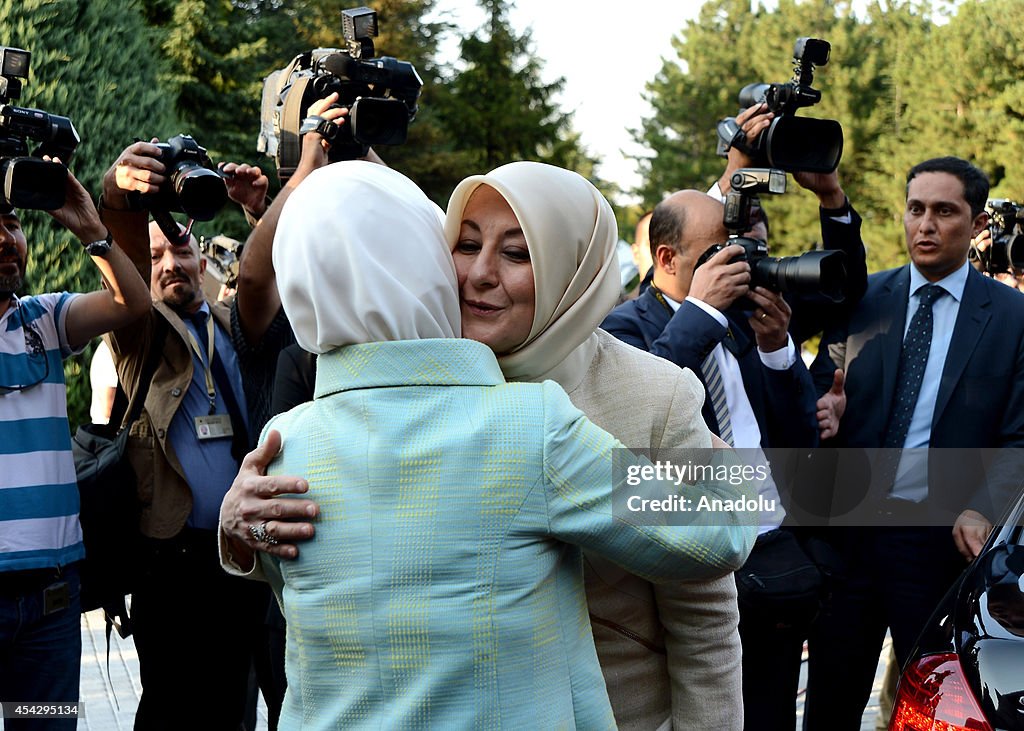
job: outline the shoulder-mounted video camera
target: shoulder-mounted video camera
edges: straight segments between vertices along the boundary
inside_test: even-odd
[[[160,161],[165,167],[165,182],[156,193],[142,195],[136,192],[128,194],[129,199],[135,207],[148,209],[168,240],[179,244],[188,240],[191,232],[191,221],[208,221],[214,218],[227,202],[227,189],[222,175],[215,167],[207,153],[207,149],[199,145],[194,138],[186,134],[179,134],[156,146],[161,149]],[[184,213],[190,220],[189,226],[182,232],[170,212]]]
[[[831,44],[824,40],[800,36],[794,47],[794,75],[791,81],[781,84],[756,83],[745,86],[739,93],[740,112],[763,101],[775,116],[766,130],[751,144],[734,116],[724,119],[717,125],[718,143],[717,153],[724,158],[731,147],[736,147],[752,157],[757,166],[774,168],[789,172],[832,172],[838,165],[843,151],[843,134],[841,125],[836,120],[795,117],[796,111],[802,107],[812,106],[821,100],[821,92],[812,88],[814,67],[828,64]]]
[[[841,251],[813,251],[790,257],[770,257],[766,241],[745,235],[752,227],[752,211],[760,207],[758,193],[781,194],[786,191],[786,173],[780,169],[746,168],[735,171],[730,179],[730,190],[726,197],[723,224],[730,233],[727,242],[713,245],[698,258],[695,268],[700,266],[726,246],[738,244],[745,250],[733,261],[748,261],[751,268],[751,287],[760,286],[774,292],[816,295],[833,302],[842,302],[845,297],[843,287],[846,279],[845,254]]]
[[[0,182],[0,205],[28,209],[56,210],[64,205],[67,179],[67,166],[81,139],[69,117],[52,114],[36,109],[13,106],[9,102],[20,98],[23,80],[28,78],[31,53],[25,50],[0,46]],[[42,160],[43,155],[60,158],[62,165]],[[36,148],[29,152],[29,139],[38,142]]]
[[[1016,273],[1024,269],[1024,207],[1013,201],[1005,199],[990,199],[985,206],[990,217],[988,228],[991,235],[989,247],[982,251],[973,246],[969,249],[969,259],[980,271],[991,274]]]
[[[342,26],[348,49],[320,48],[298,55],[287,67],[271,73],[264,81],[260,132],[256,149],[274,158],[280,180],[284,183],[294,172],[301,156],[301,135],[314,130],[324,135],[331,145],[328,156],[332,162],[365,156],[371,145],[399,145],[406,141],[409,123],[415,118],[422,81],[411,63],[390,57],[374,58],[373,37],[378,35],[377,14],[367,6],[342,11]],[[336,91],[338,95],[337,106],[350,110],[347,119],[341,126],[312,119],[310,124],[302,128],[308,106]]]

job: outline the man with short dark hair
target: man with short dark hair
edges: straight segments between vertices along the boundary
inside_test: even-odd
[[[870,276],[867,293],[842,327],[826,333],[813,368],[819,391],[824,391],[837,369],[844,371],[848,404],[839,426],[836,446],[878,449],[865,508],[875,524],[862,528],[832,529],[825,535],[845,558],[844,580],[835,586],[832,601],[812,629],[807,711],[807,729],[859,729],[886,629],[890,631],[899,665],[904,665],[919,634],[942,596],[970,559],[976,557],[1008,497],[1001,489],[1019,489],[1018,476],[1006,484],[991,480],[987,486],[962,477],[963,463],[972,457],[961,451],[951,464],[940,448],[1004,448],[1024,445],[1024,296],[974,271],[967,260],[970,241],[986,224],[987,177],[976,166],[956,157],[942,157],[918,164],[908,172],[904,226],[910,264]]]
[[[20,297],[15,293],[22,288],[27,264],[27,241],[15,209],[0,204],[0,430],[3,434],[0,450],[0,697],[2,701],[35,704],[75,703],[78,699],[81,646],[78,562],[85,556],[78,516],[79,500],[67,413],[63,359],[81,351],[88,341],[114,327],[124,326],[143,315],[150,305],[145,283],[100,221],[87,192],[68,171],[65,205],[50,214],[80,240],[100,272],[105,286],[87,294],[57,293]],[[6,729],[75,728],[76,721],[6,719]]]

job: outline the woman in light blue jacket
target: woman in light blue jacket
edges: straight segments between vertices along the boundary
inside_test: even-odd
[[[293,193],[281,216],[274,248],[274,264],[284,306],[302,347],[319,354],[315,400],[274,419],[267,428],[281,431],[284,447],[270,474],[305,476],[320,511],[315,537],[294,562],[262,556],[262,569],[277,590],[288,625],[287,671],[289,687],[281,717],[281,729],[440,728],[615,728],[589,628],[582,581],[581,549],[593,550],[654,581],[718,575],[742,564],[753,539],[753,526],[723,526],[721,516],[688,526],[641,525],[612,510],[612,450],[622,445],[585,419],[556,384],[506,384],[491,348],[459,337],[461,327],[455,273],[435,209],[410,180],[387,168],[351,161],[317,171]],[[722,488],[719,497],[735,498],[735,489]]]

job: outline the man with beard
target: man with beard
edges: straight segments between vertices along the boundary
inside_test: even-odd
[[[136,718],[136,728],[153,729],[193,727],[200,708],[203,728],[241,729],[246,706],[251,640],[264,619],[267,603],[264,586],[225,574],[219,567],[216,534],[219,506],[247,449],[249,421],[237,354],[231,339],[230,304],[205,301],[202,285],[206,265],[195,238],[181,232],[171,240],[155,223],[150,225],[147,245],[145,213],[132,207],[126,192],[154,192],[165,180],[158,147],[141,141],[127,148],[105,177],[100,209],[104,222],[125,241],[125,249],[140,273],[149,276],[152,305],[147,317],[111,333],[111,347],[120,380],[131,397],[140,389],[143,368],[154,349],[161,353],[149,384],[141,417],[132,425],[127,449],[139,481],[143,543],[139,584],[133,593],[132,619],[143,690]]]
[[[80,240],[101,274],[104,287],[88,294],[56,293],[19,297],[27,266],[27,241],[18,215],[12,207],[0,204],[0,435],[0,600],[0,700],[32,704],[70,704],[78,701],[81,646],[78,562],[85,556],[78,516],[79,501],[67,414],[63,359],[79,352],[94,337],[143,316],[149,305],[145,284],[102,224],[84,187],[68,172],[64,206],[50,214]],[[8,718],[5,729],[74,729],[76,720],[23,720]]]

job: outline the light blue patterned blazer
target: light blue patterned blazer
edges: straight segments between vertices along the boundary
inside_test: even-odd
[[[612,729],[615,725],[591,636],[582,580],[581,547],[601,553],[637,574],[661,581],[716,576],[741,565],[753,542],[755,526],[648,527],[632,525],[611,514],[612,449],[622,445],[585,419],[556,384],[506,384],[490,349],[470,340],[420,340],[348,346],[319,357],[315,400],[272,420],[266,427],[281,431],[285,445],[270,474],[306,476],[320,511],[314,540],[302,543],[298,560],[283,561],[261,554],[264,571],[277,591],[287,622],[287,689],[281,729]]]

